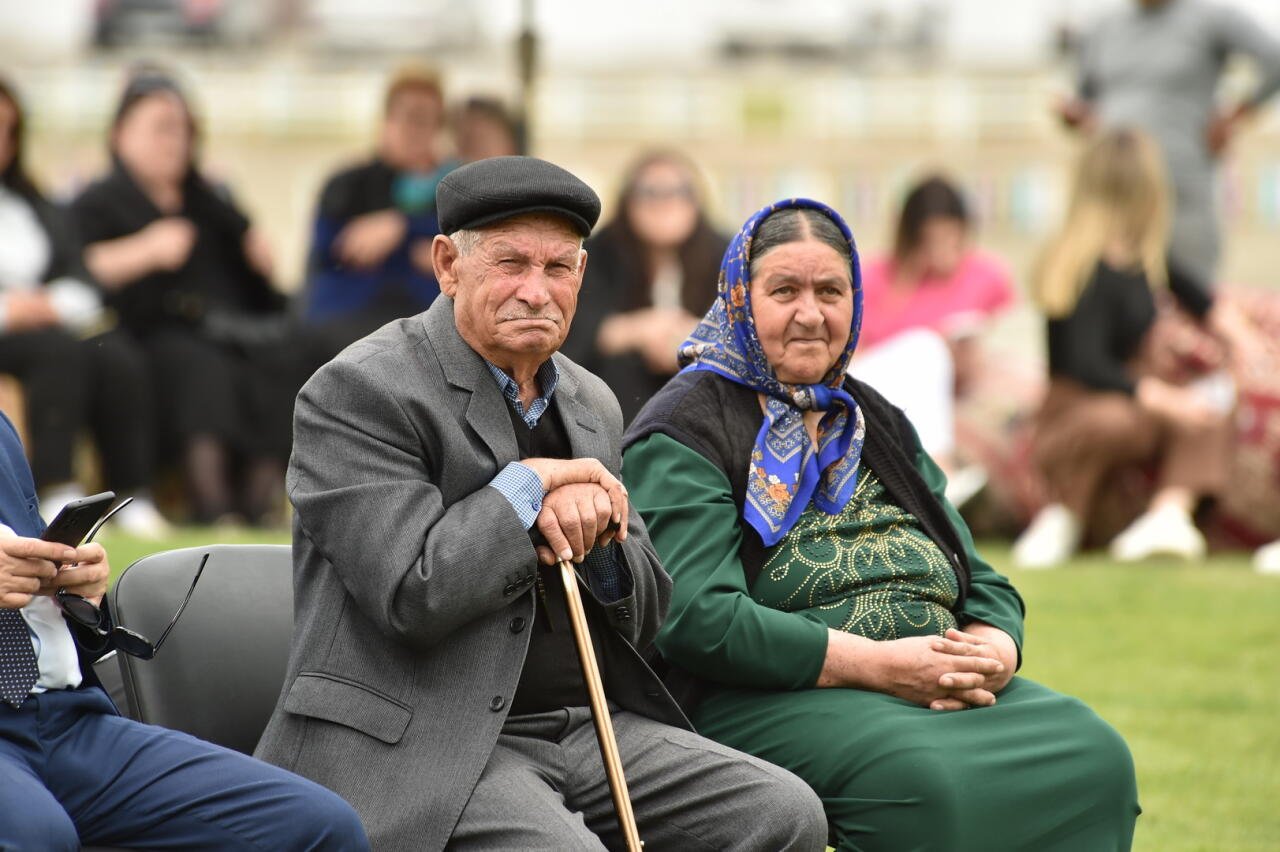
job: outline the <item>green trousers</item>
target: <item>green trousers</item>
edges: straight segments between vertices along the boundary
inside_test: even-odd
[[[823,802],[837,850],[949,850],[1085,850],[1095,852],[1130,849],[1138,808],[1133,760],[1121,735],[1081,702],[1015,676],[993,707],[941,713],[883,694],[849,689],[815,689],[781,692],[718,688],[701,702],[692,718],[701,734],[791,770],[810,784]]]

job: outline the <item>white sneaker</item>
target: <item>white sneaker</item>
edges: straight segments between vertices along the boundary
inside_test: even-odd
[[[1175,508],[1167,507],[1146,512],[1115,537],[1110,546],[1110,552],[1113,559],[1122,562],[1135,562],[1154,556],[1171,556],[1197,560],[1203,558],[1207,549],[1205,540],[1187,513]]]
[[[173,528],[160,513],[151,499],[147,497],[138,496],[114,516],[107,526],[114,525],[120,532],[143,539],[156,540],[164,538],[172,534]]]
[[[1061,504],[1051,504],[1040,510],[1026,530],[1019,537],[1012,548],[1012,556],[1015,566],[1026,569],[1047,569],[1055,567],[1070,558],[1079,548],[1082,532],[1081,524],[1071,511]]]
[[[1255,571],[1261,574],[1280,575],[1280,539],[1260,547],[1255,553],[1253,561]]]
[[[968,465],[954,472],[948,479],[945,491],[946,498],[957,510],[979,493],[986,485],[988,481],[988,474],[980,465]]]

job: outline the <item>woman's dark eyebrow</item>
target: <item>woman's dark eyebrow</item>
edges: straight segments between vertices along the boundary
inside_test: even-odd
[[[800,283],[803,277],[787,272],[777,272],[765,279],[765,284],[770,286],[787,283]],[[843,277],[833,276],[826,276],[813,279],[816,285],[824,286],[834,284],[846,287],[851,286],[851,281]]]

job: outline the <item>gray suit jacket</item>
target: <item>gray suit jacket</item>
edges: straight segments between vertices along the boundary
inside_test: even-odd
[[[349,348],[313,376],[296,400],[294,449],[286,482],[294,509],[295,627],[289,668],[278,704],[256,754],[339,792],[356,808],[378,850],[443,849],[493,748],[519,679],[530,636],[516,622],[533,623],[536,555],[529,536],[506,498],[487,483],[519,454],[505,401],[482,359],[461,339],[454,324],[452,300],[442,296],[423,314],[393,322]],[[684,728],[689,723],[636,650],[648,649],[666,611],[671,581],[661,567],[635,510],[622,551],[634,583],[630,597],[603,607],[581,583],[587,602],[611,626],[602,650],[609,699],[620,707]],[[622,420],[616,399],[601,380],[557,354],[561,380],[554,398],[576,457],[595,457],[619,475]]]

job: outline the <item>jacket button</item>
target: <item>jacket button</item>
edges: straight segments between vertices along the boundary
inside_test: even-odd
[[[513,585],[509,583],[503,589],[503,596],[509,596],[513,593],[514,589]]]
[[[630,615],[628,607],[624,605],[620,605],[614,608],[615,617],[620,621],[629,621],[631,616]]]
[[[524,628],[526,624],[525,617],[517,616],[510,621],[509,626],[510,631],[514,634],[520,633]]]
[[[499,712],[505,707],[506,703],[503,696],[499,695],[492,698],[490,702],[490,709],[494,712]]]

